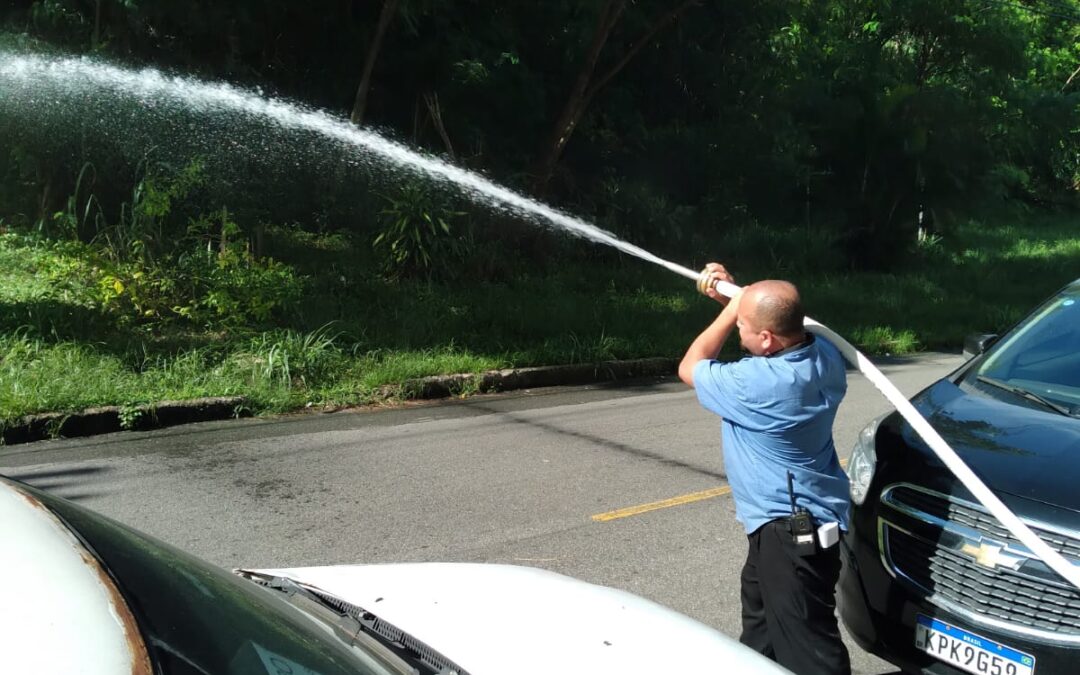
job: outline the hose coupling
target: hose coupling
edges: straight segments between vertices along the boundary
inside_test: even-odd
[[[700,293],[707,296],[707,290],[715,285],[714,281],[710,278],[710,270],[706,268],[702,270],[697,279],[697,288]]]

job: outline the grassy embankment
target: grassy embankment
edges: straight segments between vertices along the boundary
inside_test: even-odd
[[[109,316],[100,301],[103,276],[92,251],[79,245],[51,244],[15,233],[0,234],[0,426],[33,412],[78,410],[91,405],[130,405],[205,396],[246,395],[254,412],[284,411],[305,406],[365,404],[386,397],[385,386],[426,375],[654,356],[677,357],[717,309],[694,292],[693,283],[640,261],[622,260],[618,269],[575,267],[560,273],[486,286],[391,283],[353,269],[356,253],[345,240],[287,236],[283,231],[273,240],[273,256],[294,266],[305,285],[304,297],[277,328],[192,331],[175,322],[166,327]],[[871,354],[901,354],[926,349],[958,349],[965,333],[1006,328],[1039,300],[1080,273],[1080,233],[1070,215],[1029,215],[1008,223],[968,220],[941,239],[923,243],[904,270],[891,275],[840,272],[829,242],[812,235],[786,235],[760,228],[727,234],[717,254],[683,262],[699,265],[714,257],[732,265],[741,283],[767,276],[789,277],[802,287],[810,314]]]

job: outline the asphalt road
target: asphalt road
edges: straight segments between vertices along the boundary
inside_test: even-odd
[[[700,409],[689,389],[669,380],[626,385],[554,388],[387,409],[199,424],[146,433],[128,433],[0,448],[0,473],[46,488],[227,568],[412,561],[470,561],[531,565],[631,591],[674,608],[736,637],[739,623],[738,576],[745,553],[745,536],[736,522],[721,460],[717,419]],[[891,407],[862,376],[853,371],[835,429],[837,447],[845,460],[862,425]],[[881,363],[882,370],[908,396],[961,363],[959,355],[929,354]],[[895,670],[849,642],[855,672],[870,674]]]

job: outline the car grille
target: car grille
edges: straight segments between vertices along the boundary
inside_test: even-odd
[[[960,524],[1002,543],[1022,546],[1021,542],[991,514],[982,508],[934,494],[904,486],[899,486],[892,491],[891,495],[894,500],[942,520]],[[1066,557],[1080,559],[1080,539],[1032,526],[1033,532],[1049,546]]]
[[[981,622],[1053,640],[1080,636],[1080,592],[1065,582],[1026,573],[1006,567],[989,567],[976,563],[972,557],[942,543],[944,537],[931,541],[886,523],[881,532],[887,562],[898,576],[906,578],[928,594],[928,601]],[[1025,547],[991,515],[977,506],[905,486],[897,486],[889,491],[884,501],[927,523],[940,524],[954,533],[966,531],[1006,545],[1014,551],[1026,551]],[[1033,527],[1036,534],[1068,558],[1080,558],[1080,539]],[[1032,560],[1024,565],[1042,565]]]

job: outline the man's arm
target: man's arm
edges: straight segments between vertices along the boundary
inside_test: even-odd
[[[689,386],[694,388],[693,372],[697,363],[702,360],[716,358],[729,336],[736,326],[738,307],[741,293],[738,293],[724,308],[717,318],[695,339],[688,349],[679,365],[678,373],[681,380]]]

